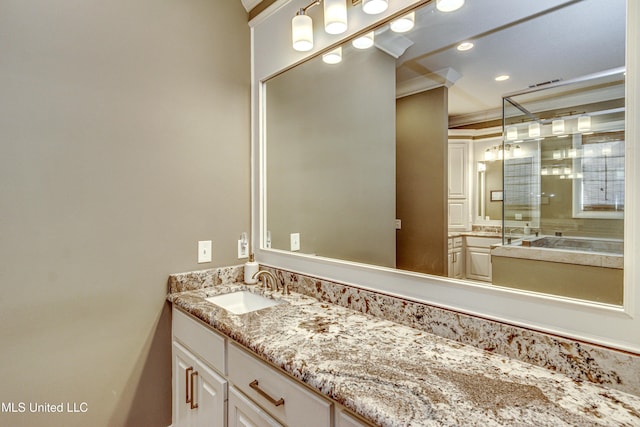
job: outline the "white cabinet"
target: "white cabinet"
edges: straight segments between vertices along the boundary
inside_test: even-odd
[[[173,345],[173,353],[175,380],[174,389],[174,426],[221,427],[226,426],[226,380],[216,373],[179,343],[174,340]]]
[[[370,427],[370,424],[349,413],[348,411],[341,407],[336,408],[335,422],[334,427]]]
[[[257,358],[233,343],[228,346],[228,359],[229,381],[254,402],[283,424],[288,426],[323,427],[331,426],[332,408],[331,402],[304,387]]]
[[[229,391],[229,398],[228,402],[229,410],[229,427],[282,427],[282,425],[275,420],[265,411],[246,397],[232,385]]]
[[[491,246],[502,241],[498,238],[486,237],[466,236],[466,257],[465,272],[466,278],[471,279],[490,282],[492,281],[491,258]]]
[[[223,427],[227,425],[227,380],[213,369],[224,370],[224,339],[213,332],[208,330],[184,314],[174,309],[172,330],[173,334],[172,350],[173,368],[172,380],[173,384],[173,427]],[[222,360],[217,356],[222,353]]]
[[[231,427],[280,427],[284,426],[327,427],[335,426],[346,427],[368,426],[346,412],[334,420],[334,406],[332,401],[313,391],[278,370],[188,315],[174,308],[172,321],[173,397],[173,427],[194,426]]]
[[[455,278],[463,278],[464,265],[463,254],[463,237],[450,237],[448,240],[448,277]]]
[[[449,230],[454,231],[454,230],[461,231],[468,230],[470,213],[469,208],[469,141],[450,141],[448,147],[448,220]]]

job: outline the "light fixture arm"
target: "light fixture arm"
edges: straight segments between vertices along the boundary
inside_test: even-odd
[[[308,10],[312,8],[321,4],[321,0],[314,0],[314,1],[305,7],[304,8],[300,8],[297,12],[296,15],[306,15]]]

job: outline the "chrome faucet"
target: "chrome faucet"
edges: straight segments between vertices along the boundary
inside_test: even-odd
[[[260,270],[251,277],[260,281],[261,276],[265,276],[265,278],[262,282],[265,289],[269,288],[274,291],[277,291],[278,286],[277,285],[277,280],[274,275],[270,271],[266,270]],[[270,286],[268,285],[270,281]]]

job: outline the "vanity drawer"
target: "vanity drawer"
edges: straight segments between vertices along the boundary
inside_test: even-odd
[[[466,236],[466,247],[472,247],[489,248],[493,245],[498,244],[502,242],[501,238],[493,237]]]
[[[228,367],[228,378],[234,385],[283,424],[291,426],[303,426],[307,427],[320,426],[326,427],[331,425],[332,411],[332,403],[309,390],[294,380],[279,372],[272,366],[260,360],[231,342],[228,349],[229,360]],[[278,402],[281,398],[283,403]]]
[[[172,314],[172,324],[173,338],[181,343],[212,367],[222,374],[226,374],[225,345],[225,338],[182,312],[174,308]]]

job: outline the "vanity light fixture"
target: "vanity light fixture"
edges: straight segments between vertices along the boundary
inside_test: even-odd
[[[328,64],[336,64],[341,62],[342,58],[342,47],[340,46],[336,48],[322,55],[322,61]]]
[[[390,28],[393,32],[400,33],[408,32],[414,27],[415,23],[415,12],[413,11],[397,19],[390,22]]]
[[[462,42],[455,48],[459,51],[467,51],[473,48],[474,46],[475,45],[471,42]]]
[[[439,11],[444,12],[451,12],[456,10],[460,8],[464,5],[465,1],[463,0],[437,0],[436,3],[436,7]]]
[[[388,7],[388,0],[362,0],[362,7],[363,11],[367,14],[373,15],[381,13],[385,11]]]
[[[323,0],[324,8],[324,15],[325,31],[329,34],[339,34],[344,33],[347,29],[347,13],[346,0]]]
[[[584,115],[578,117],[578,124],[577,128],[579,132],[586,132],[591,130],[591,117],[586,115]]]
[[[360,49],[366,49],[372,47],[374,44],[374,31],[365,34],[361,36],[354,39],[353,38],[352,44],[355,48]]]
[[[540,125],[538,122],[534,122],[529,124],[528,129],[528,136],[531,138],[536,138],[540,137]]]
[[[313,47],[313,23],[311,17],[305,14],[307,9],[317,4],[314,2],[313,4],[299,10],[296,15],[292,20],[292,43],[294,50],[303,52],[311,50]]]
[[[493,153],[490,147],[485,150],[484,156],[484,160],[487,161],[492,161],[493,159]]]
[[[520,146],[519,145],[515,145],[513,152],[513,156],[516,157],[520,157],[522,154],[522,150]]]
[[[325,31],[329,34],[339,34],[345,32],[347,28],[347,15],[346,0],[319,0],[315,0],[304,8],[300,8],[292,19],[292,43],[294,50],[301,51],[310,51],[313,47],[313,22],[310,16],[307,15],[308,10],[318,5],[324,1],[324,13]]]
[[[518,132],[517,127],[513,126],[509,126],[511,127],[507,127],[506,138],[510,141],[516,140],[518,137]]]
[[[564,134],[565,130],[565,124],[564,120],[560,119],[557,119],[552,121],[552,131],[553,135]]]

